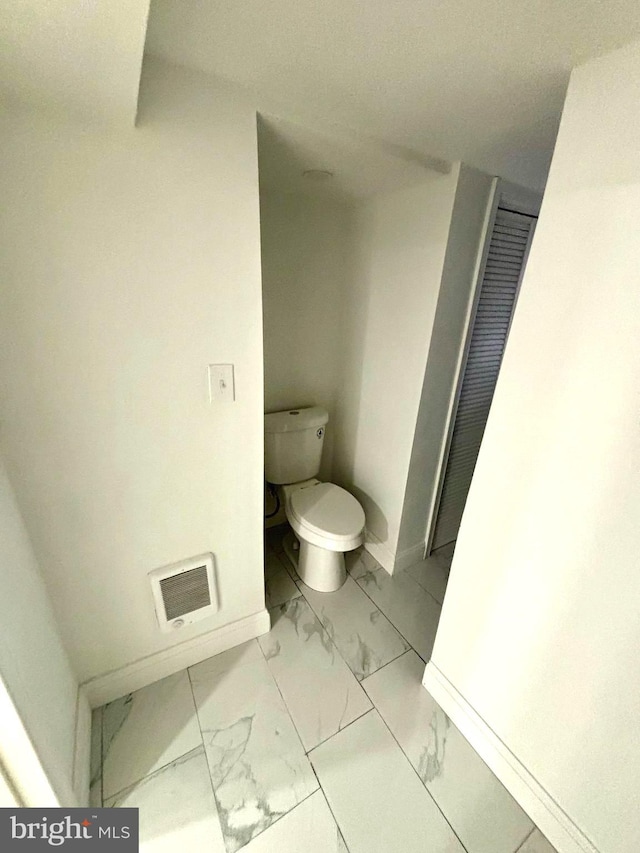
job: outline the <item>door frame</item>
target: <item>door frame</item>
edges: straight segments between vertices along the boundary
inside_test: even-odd
[[[2,787],[5,795],[14,797],[18,806],[33,807],[58,807],[62,804],[49,779],[5,682],[0,672],[0,717],[2,724],[0,735],[0,773],[2,777]]]
[[[462,338],[455,370],[438,459],[436,483],[428,509],[424,548],[424,558],[428,557],[431,553],[455,423],[479,300],[494,226],[499,206],[523,215],[538,218],[542,196],[495,177],[491,186],[467,307]],[[507,332],[507,341],[511,327],[537,221],[533,221],[525,250],[521,272],[516,288],[514,307]]]

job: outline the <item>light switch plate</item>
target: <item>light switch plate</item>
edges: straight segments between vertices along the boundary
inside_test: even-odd
[[[209,367],[209,389],[210,403],[221,402],[231,402],[235,400],[234,373],[233,364],[211,364]]]

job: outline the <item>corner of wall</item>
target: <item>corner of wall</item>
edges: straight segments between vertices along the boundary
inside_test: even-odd
[[[399,545],[401,563],[424,547],[429,534],[429,524],[436,507],[441,468],[445,461],[449,424],[451,419],[481,258],[495,198],[497,179],[461,163],[452,213],[445,257],[423,381],[400,524]]]
[[[74,747],[73,771],[72,784],[78,806],[87,806],[89,802],[91,735],[91,709],[84,686],[79,686],[77,698]]]
[[[395,568],[395,554],[389,549],[377,538],[375,534],[368,529],[365,529],[365,540],[364,547],[390,575],[393,575]]]

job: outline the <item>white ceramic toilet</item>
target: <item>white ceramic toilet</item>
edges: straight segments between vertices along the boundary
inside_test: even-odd
[[[288,521],[295,535],[295,541],[285,541],[285,551],[305,584],[318,591],[329,592],[339,589],[346,579],[344,553],[359,547],[364,540],[365,514],[355,496],[335,484],[321,482],[315,478],[319,471],[326,423],[329,414],[319,406],[265,414],[265,471],[267,482],[281,486],[280,493]]]

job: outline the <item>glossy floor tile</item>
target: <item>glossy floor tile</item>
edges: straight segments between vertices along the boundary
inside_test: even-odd
[[[410,647],[388,620],[350,576],[338,591],[328,594],[315,591],[300,582],[300,589],[357,679],[361,680],[406,651]]]
[[[179,851],[218,853],[422,853],[556,853],[420,684],[431,651],[453,552],[454,543],[392,578],[363,547],[345,555],[348,577],[341,590],[320,594],[303,585],[283,550],[283,537],[291,532],[286,524],[267,531],[265,538],[265,593],[272,619],[272,631],[94,711],[91,756],[91,804],[140,808],[141,850],[156,853]]]
[[[286,570],[287,563],[282,553],[279,555],[269,550],[267,550],[265,554],[265,579],[268,580],[276,574],[284,569]]]
[[[103,796],[105,800],[200,745],[201,737],[188,675],[185,670],[148,686],[105,706],[103,712]]]
[[[368,571],[374,571],[381,567],[378,561],[362,546],[353,551],[345,553],[345,562],[346,568],[351,577],[356,579],[364,574]]]
[[[247,853],[349,853],[339,830],[328,806],[322,791],[317,791],[247,845],[243,850]]]
[[[211,853],[225,853],[225,845],[216,806],[203,747],[200,747],[147,777],[130,788],[105,802],[105,806],[139,808],[140,850],[146,853],[174,853],[179,850],[190,851],[207,851]]]
[[[446,545],[442,546],[431,553],[431,556],[438,560],[448,575],[452,563],[456,544],[456,542],[454,541]]]
[[[318,785],[290,716],[264,659],[255,659],[228,667],[221,667],[214,658],[190,668],[191,681],[219,815],[228,853],[234,853],[316,790]]]
[[[429,557],[418,562],[406,570],[427,592],[429,592],[441,605],[444,598],[455,546],[455,541],[432,552]]]
[[[446,590],[448,578],[448,574],[439,561],[433,557],[430,557],[417,563],[406,570],[408,574],[416,580],[419,585],[435,598],[438,603],[442,604]]]
[[[532,830],[533,824],[421,684],[425,663],[411,650],[362,683],[374,704],[404,752],[469,853],[513,853]]]
[[[304,598],[297,598],[271,611],[272,630],[258,640],[272,674],[285,701],[306,751],[311,749],[334,734],[371,708],[371,703]]]
[[[330,807],[338,822],[350,853],[388,853],[395,850],[405,853],[464,853],[464,849],[419,779],[400,748],[375,710],[358,720],[310,753],[310,758]]]
[[[301,594],[290,574],[284,567],[269,577],[265,579],[265,605],[267,609],[270,609],[299,596]]]
[[[518,849],[517,853],[556,853],[556,851],[538,829],[535,829],[522,846]]]
[[[425,661],[429,660],[433,648],[440,612],[440,605],[406,570],[391,576],[383,568],[364,574],[356,581],[403,636]]]

